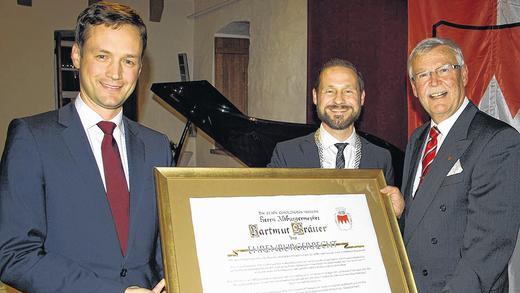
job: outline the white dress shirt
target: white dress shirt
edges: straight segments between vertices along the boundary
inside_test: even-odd
[[[465,97],[462,104],[456,112],[451,116],[445,120],[438,124],[431,120],[430,127],[436,126],[439,130],[439,134],[437,138],[437,146],[436,153],[438,153],[446,137],[453,126],[463,111],[466,107],[468,105],[469,101],[467,97]],[[422,171],[422,162],[427,139],[425,140],[421,149],[421,157],[419,161],[418,167],[415,175],[413,187],[413,196],[414,196],[418,188]]]
[[[78,94],[78,96],[75,100],[74,104],[79,115],[83,127],[87,136],[90,146],[95,158],[100,174],[102,180],[106,191],[106,185],[102,157],[101,146],[104,135],[103,131],[97,126],[97,123],[105,120],[87,105],[83,101]],[[113,136],[116,141],[119,150],[128,188],[129,188],[128,165],[125,136],[124,124],[122,120],[123,115],[122,110],[110,121],[116,124],[113,134]]]
[[[322,168],[332,168],[332,169],[336,167],[336,158],[338,150],[334,144],[337,143],[348,143],[343,152],[345,159],[345,169],[353,169],[355,161],[355,145],[354,147],[356,131],[354,127],[352,134],[344,141],[339,141],[324,129],[323,124],[320,127],[320,142],[323,148],[323,157]]]

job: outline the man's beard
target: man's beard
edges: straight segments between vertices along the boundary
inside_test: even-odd
[[[337,105],[333,106],[329,106],[325,107],[322,112],[319,108],[317,114],[319,119],[328,126],[332,129],[339,130],[344,130],[351,126],[359,117],[361,112],[360,110],[356,111],[353,107],[344,105]],[[331,110],[340,109],[346,110],[350,109],[350,115],[346,116],[341,116],[340,118],[336,118],[334,114],[327,115],[326,112],[327,108]]]

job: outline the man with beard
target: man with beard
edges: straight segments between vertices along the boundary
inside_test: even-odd
[[[310,168],[383,169],[387,183],[393,185],[394,175],[390,152],[383,148],[376,146],[357,134],[354,125],[355,121],[359,118],[365,98],[364,84],[361,74],[351,62],[335,58],[325,63],[321,68],[313,89],[313,101],[316,106],[319,119],[322,121],[320,128],[315,132],[308,135],[283,142],[277,144],[268,167]]]

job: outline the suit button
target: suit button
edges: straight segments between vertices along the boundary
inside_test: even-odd
[[[423,276],[427,276],[428,275],[428,271],[426,269],[422,271]]]
[[[435,238],[431,238],[431,243],[433,244],[437,244],[438,240],[437,242],[437,238],[433,237]]]
[[[126,277],[127,273],[127,269],[125,268],[123,268],[120,273],[120,277]]]
[[[446,206],[444,205],[442,205],[438,208],[440,208],[440,211],[445,212],[446,210]]]

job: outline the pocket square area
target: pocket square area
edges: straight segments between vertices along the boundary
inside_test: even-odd
[[[459,159],[456,162],[450,170],[447,176],[450,176],[458,174],[462,172],[463,170],[462,166]]]

